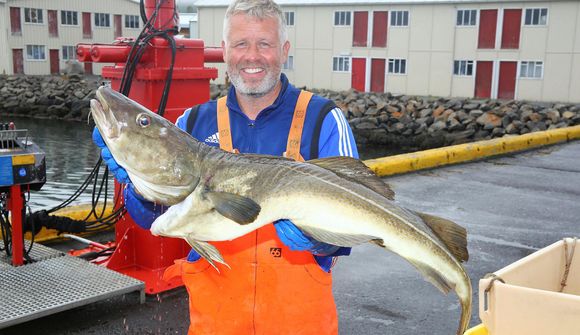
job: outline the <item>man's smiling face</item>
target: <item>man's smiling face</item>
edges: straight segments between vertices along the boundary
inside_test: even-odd
[[[231,17],[229,30],[226,43],[222,45],[224,49],[224,58],[227,65],[227,71],[230,79],[238,93],[246,95],[258,97],[266,95],[274,89],[279,80],[282,64],[287,60],[289,45],[287,41],[282,45],[280,40],[278,20],[274,18],[259,19],[242,14],[238,14]]]

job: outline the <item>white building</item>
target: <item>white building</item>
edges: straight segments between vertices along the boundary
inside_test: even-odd
[[[136,37],[142,29],[142,24],[139,14],[139,2],[130,0],[107,0],[89,1],[67,0],[0,0],[0,73],[8,74],[21,73],[34,75],[55,73],[59,73],[64,67],[67,60],[76,58],[75,46],[79,43],[112,43],[116,37]],[[100,74],[101,68],[106,64],[99,64],[85,63],[85,72]]]
[[[546,101],[580,102],[580,0],[540,0],[515,1],[509,0],[319,0],[279,0],[288,22],[291,47],[290,56],[285,72],[294,85],[337,90],[355,88],[359,90],[421,95],[468,97],[484,97]],[[222,22],[229,0],[197,0],[199,37],[209,46],[219,46],[222,39]],[[219,65],[219,81],[224,79],[224,65]]]

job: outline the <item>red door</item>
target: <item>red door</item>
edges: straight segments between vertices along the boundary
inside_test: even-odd
[[[495,47],[496,34],[497,18],[497,10],[480,10],[480,21],[478,41],[478,49],[494,49]]]
[[[13,70],[14,74],[24,74],[23,61],[23,49],[14,49],[12,50],[13,56]]]
[[[10,9],[11,31],[12,35],[21,35],[21,19],[20,8],[18,7],[10,7]]]
[[[122,15],[114,15],[114,36],[115,38],[123,36],[122,35]]]
[[[384,85],[385,81],[385,66],[386,62],[385,59],[372,59],[371,62],[371,89],[370,87],[371,92],[378,92],[383,93],[385,89]]]
[[[58,37],[58,30],[57,11],[55,10],[48,10],[48,19],[49,37]]]
[[[366,70],[366,58],[352,58],[351,84],[352,88],[358,91],[365,91],[365,86],[366,78],[365,74]]]
[[[388,17],[388,11],[375,11],[373,14],[373,20],[372,43],[372,47],[387,47],[387,39]]]
[[[505,9],[504,12],[501,48],[504,49],[519,49],[520,32],[521,24],[522,9]]]
[[[499,82],[498,91],[498,99],[514,99],[515,95],[516,80],[517,68],[517,62],[501,61],[500,64]]]
[[[492,81],[493,71],[493,61],[478,61],[477,65],[474,96],[478,98],[490,98],[491,96]]]
[[[353,41],[353,47],[366,47],[368,38],[368,11],[361,11],[359,12],[354,12],[354,18]]]
[[[84,70],[85,74],[93,74],[93,66],[92,62],[85,62],[84,65]]]
[[[60,73],[60,67],[59,50],[57,49],[50,49],[49,53],[50,57],[50,73],[52,74],[56,74]]]
[[[83,38],[87,38],[88,39],[92,38],[91,18],[91,13],[83,12],[82,15],[83,21],[82,19],[83,31]]]

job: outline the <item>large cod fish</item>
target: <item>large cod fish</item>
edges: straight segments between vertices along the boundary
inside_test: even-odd
[[[337,157],[313,160],[303,163],[279,157],[251,154],[233,154],[201,143],[165,119],[108,87],[100,87],[96,93],[97,100],[91,100],[92,115],[108,147],[119,165],[125,168],[137,191],[149,201],[172,206],[152,224],[151,231],[154,235],[183,238],[202,256],[213,265],[217,262],[226,264],[218,250],[206,242],[232,240],[279,219],[289,219],[306,234],[319,241],[339,246],[351,247],[368,241],[404,257],[429,281],[444,293],[455,290],[461,302],[461,318],[457,334],[463,334],[470,321],[472,289],[469,278],[460,263],[468,258],[465,229],[447,220],[411,211],[396,205],[392,200],[392,191],[359,160],[346,157]]]

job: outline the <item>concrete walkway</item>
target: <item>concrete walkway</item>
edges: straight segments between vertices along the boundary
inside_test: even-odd
[[[385,178],[395,191],[397,200],[403,206],[450,219],[466,227],[468,231],[470,259],[466,266],[474,287],[472,327],[479,323],[477,305],[477,285],[479,278],[519,259],[564,237],[580,235],[580,141],[500,158]],[[363,245],[353,249],[353,255],[340,260],[334,270],[335,285],[334,289],[340,320],[340,335],[455,334],[459,318],[459,304],[455,295],[444,296],[430,284],[423,280],[417,271],[399,257],[371,245]],[[144,305],[138,305],[138,295],[129,294],[1,330],[0,334],[46,334],[185,334],[187,329],[187,294],[182,288],[156,296],[149,297]]]
[[[466,266],[474,287],[472,327],[479,323],[477,281],[487,273],[496,271],[533,252],[565,237],[580,236],[580,141],[544,148],[511,156],[386,178],[396,193],[396,199],[402,206],[447,218],[467,228],[470,259]],[[335,290],[340,319],[340,334],[442,334],[455,334],[459,318],[460,310],[456,294],[445,296],[430,284],[422,279],[417,271],[399,257],[371,245],[365,245],[353,249],[351,257],[341,259],[335,269]]]

